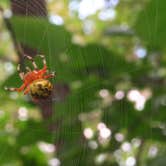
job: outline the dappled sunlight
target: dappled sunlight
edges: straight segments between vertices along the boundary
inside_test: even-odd
[[[121,142],[124,140],[124,135],[121,133],[116,133],[115,136],[116,141]]]
[[[126,166],[134,166],[136,163],[136,159],[133,157],[131,156],[127,158],[126,161]]]
[[[14,68],[12,63],[8,62],[7,61],[4,65],[5,69],[7,73],[12,74],[14,72]]]
[[[64,23],[63,18],[62,17],[58,15],[53,15],[53,14],[49,16],[49,19],[50,23],[57,25],[63,25]]]
[[[105,159],[106,161],[107,155],[108,154],[103,154],[105,153],[101,154],[100,153],[97,157],[96,155],[95,161],[97,164],[101,164],[104,163]]]
[[[131,150],[131,144],[129,142],[125,142],[121,145],[121,149],[125,152],[130,152]]]
[[[158,150],[157,146],[154,146],[154,145],[150,147],[148,152],[148,156],[151,158],[155,157],[157,155],[158,151]]]
[[[48,165],[51,166],[60,166],[60,160],[57,158],[53,158],[49,160]]]
[[[148,0],[135,1],[129,0],[56,0],[32,0],[30,1],[0,1],[0,126],[0,166],[18,166],[22,165],[47,166],[110,166],[164,166],[166,162],[165,155],[166,126],[165,122],[166,90],[166,65],[165,50],[166,37],[165,24],[166,16],[165,11],[166,1]],[[51,83],[51,89],[41,84],[36,85],[31,74],[26,80],[28,72],[37,73],[44,65],[42,81]],[[36,87],[35,95],[32,95],[32,88],[30,82]],[[43,89],[51,95],[44,96]],[[41,81],[39,76],[34,80]],[[28,94],[23,94],[24,89]],[[22,85],[21,89],[16,89]]]
[[[80,4],[79,5],[78,14],[79,12],[79,17],[80,19],[84,19],[88,16],[96,13],[97,10],[104,8],[105,4],[104,0],[81,0]]]
[[[39,148],[42,152],[47,153],[54,153],[56,149],[55,146],[55,145],[49,143],[43,142],[39,142],[38,145]]]
[[[135,103],[135,107],[138,111],[142,111],[143,110],[147,99],[149,99],[151,96],[151,91],[147,89],[141,92],[135,89],[131,90],[130,90],[127,95],[128,100],[129,100]]]
[[[106,127],[101,127],[103,128],[99,128],[99,137],[102,139],[109,139],[111,135],[111,130]]]
[[[85,20],[83,23],[83,30],[86,35],[89,35],[93,33],[95,29],[95,23],[91,20]]]
[[[114,156],[117,161],[118,162],[120,166],[135,166],[136,164],[136,158],[135,153],[137,149],[138,151],[138,146],[135,146],[136,144],[138,145],[138,140],[140,139],[134,138],[130,144],[130,142],[126,142],[126,141],[121,144],[121,149],[119,149],[114,152]]]
[[[123,99],[125,95],[124,91],[120,90],[115,93],[115,97],[118,101],[119,100]]]
[[[112,9],[108,9],[106,10],[100,11],[98,16],[100,20],[107,21],[108,20],[112,20],[116,18],[116,10]]]
[[[91,139],[92,138],[94,134],[92,129],[90,128],[85,128],[84,131],[84,135],[87,139]]]
[[[3,118],[5,114],[6,113],[2,110],[0,110],[0,118]]]
[[[92,140],[91,139],[88,143],[89,148],[93,149],[94,150],[98,148],[98,145],[96,141]]]
[[[103,98],[107,98],[109,95],[109,91],[106,89],[101,89],[99,93],[99,95]]]
[[[5,18],[9,18],[13,16],[11,15],[13,15],[11,10],[10,9],[6,9],[5,11],[4,9],[4,16]]]
[[[144,58],[147,54],[147,50],[145,48],[141,47],[136,47],[134,51],[135,56],[139,58]]]
[[[20,121],[24,121],[28,120],[28,110],[24,107],[20,107],[18,111],[18,118]]]

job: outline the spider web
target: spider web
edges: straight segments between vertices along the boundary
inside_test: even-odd
[[[68,120],[68,124],[72,126],[73,122],[70,118],[76,111],[77,108],[82,114],[86,108],[86,99],[81,96],[81,94],[86,94],[94,88],[94,94],[99,92],[100,97],[103,97],[105,95],[110,95],[111,87],[108,91],[108,88],[102,85],[99,86],[97,82],[93,82],[87,83],[85,87],[78,89],[70,99],[70,97],[64,100],[64,106],[67,102],[67,109],[65,113],[62,111],[62,115],[58,112],[66,107],[60,106],[58,104],[57,97],[52,98],[53,104],[53,108],[55,111],[52,116],[50,121],[56,123],[56,125],[50,125],[50,127],[57,127],[58,129],[63,131],[63,134],[57,132],[58,130],[54,128],[54,132],[50,133],[52,138],[51,139],[51,144],[40,144],[39,147],[44,150],[44,146],[48,151],[53,149],[53,143],[57,149],[58,154],[58,146],[59,146],[57,142],[60,141],[59,144],[65,144],[66,137],[69,137],[74,135],[76,138],[80,131],[74,130],[66,130],[66,128],[63,129],[62,122],[56,121],[55,122],[56,116],[62,116],[60,119],[63,123],[63,115],[65,120]],[[86,75],[91,75],[93,72],[93,70],[87,69],[88,64],[87,57],[83,55],[89,54],[85,45],[86,50],[81,48],[83,47],[78,47],[77,51],[79,55],[78,57],[78,62],[72,60],[71,65],[74,73],[80,73],[83,77]],[[119,107],[115,109],[120,108],[120,114],[118,115],[123,117],[120,120],[120,125],[126,127],[130,121],[129,113],[127,112],[128,108],[126,108],[121,102]],[[96,59],[100,59],[100,65],[101,69],[100,71],[104,77],[106,65],[106,59],[103,55],[103,51],[101,47],[97,46],[95,50],[96,55]],[[85,156],[89,153],[90,157],[91,153],[87,151],[88,147],[83,145],[83,149],[80,144],[80,149],[81,153],[78,157],[73,159],[73,165],[80,165]],[[47,62],[49,65],[51,70],[56,68],[56,63],[58,66],[59,61],[56,61],[57,56],[55,59],[55,62],[53,62],[53,56],[51,50],[51,44],[48,39],[48,55]],[[92,102],[91,110],[88,114],[82,115],[78,114],[80,119],[84,119],[85,117],[88,119],[85,123],[88,121],[92,121],[85,116],[91,116],[91,112],[96,112],[92,109],[101,109],[101,107]],[[139,72],[139,68],[137,67],[129,66],[125,72],[129,72],[129,75]],[[84,136],[88,138],[94,131],[89,128],[91,127],[85,127],[86,130],[82,130],[80,129]],[[33,129],[34,126],[30,122],[28,129],[34,132],[30,132],[36,134],[42,132],[43,128],[37,128]],[[45,36],[47,35],[48,31],[47,27],[46,27],[39,44],[37,50],[41,49],[43,40],[45,40]],[[69,83],[71,87],[75,83],[78,87],[82,85],[84,80],[79,81],[80,77],[74,81]],[[57,155],[51,157],[49,162],[53,165],[59,164],[59,160],[55,156]],[[90,142],[87,138],[87,142],[92,148],[96,147],[96,140],[91,140]],[[115,67],[111,69],[121,67],[116,65],[116,61],[113,56],[111,65]],[[37,1],[36,8],[40,8],[41,15],[45,15],[41,6]],[[70,146],[64,145],[68,148],[74,146],[75,148],[79,144],[74,145],[72,141],[71,146],[70,141],[66,143],[70,145]],[[111,126],[104,128],[105,134],[108,134],[112,131],[108,128]],[[71,48],[67,48],[63,53],[68,55],[71,51],[72,53]],[[98,157],[99,162],[106,157],[104,153]],[[26,33],[26,20],[23,28],[25,33],[24,34],[25,41],[27,36]],[[155,26],[157,29],[157,4],[156,9]],[[43,142],[42,138],[36,140],[34,144]],[[134,158],[129,158],[128,162],[132,165]],[[81,66],[83,64],[86,66],[82,69],[76,67]],[[147,132],[153,137],[152,130]],[[40,20],[40,18],[36,16],[32,16],[37,20]],[[122,144],[128,146],[132,146],[131,145],[128,141],[127,144]],[[26,15],[31,14],[31,12],[26,11]],[[115,94],[114,90],[119,88],[114,88],[112,94],[113,95]],[[56,76],[52,81],[56,83]],[[113,80],[116,79],[112,72],[112,74]],[[124,165],[129,166],[125,163],[119,164],[120,165]],[[146,32],[149,33],[149,37],[151,37],[150,31]],[[83,129],[84,127],[83,125],[87,126],[83,122],[82,127]],[[22,7],[20,4],[16,4],[21,8]],[[82,63],[79,63],[80,58],[82,61]],[[3,156],[2,151],[1,153],[1,159]],[[99,81],[103,82],[104,78]],[[103,120],[99,119],[98,123]],[[122,150],[124,148],[126,146],[122,146]],[[26,4],[30,1],[25,1]],[[76,103],[80,101],[79,100],[83,100],[79,103]],[[122,153],[117,155],[122,156]],[[63,76],[61,76],[62,80],[63,82]],[[35,4],[30,4],[33,6]],[[77,101],[77,96],[79,99]],[[95,98],[94,100],[98,101]],[[65,117],[69,116],[69,118]],[[41,123],[45,123],[44,121]],[[113,107],[110,108],[114,109]],[[146,23],[149,24],[149,22]],[[57,75],[58,78],[58,72]],[[75,123],[78,124],[80,123]],[[100,125],[101,127],[101,122]],[[55,139],[56,136],[56,141]],[[65,154],[65,149],[64,152]],[[94,155],[95,157],[98,158]]]

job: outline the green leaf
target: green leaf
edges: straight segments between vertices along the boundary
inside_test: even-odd
[[[166,14],[165,10],[166,2],[165,0],[151,0],[147,6],[141,11],[134,27],[138,35],[152,48],[164,48],[166,44],[166,33],[165,29],[166,25]]]
[[[97,99],[97,97],[96,93],[102,88],[102,84],[99,79],[93,77],[91,78],[90,78],[81,83],[81,87],[72,91],[70,95],[66,97],[65,101],[63,102],[56,103],[55,107],[57,111],[56,114],[55,118],[63,117],[71,119],[74,117],[77,117],[80,113],[92,111],[94,107],[94,103]],[[67,117],[65,116],[66,114],[67,116]]]
[[[83,80],[90,75],[98,75],[103,78],[115,80],[111,78],[119,78],[124,76],[122,75],[139,75],[149,67],[147,66],[143,66],[141,67],[136,64],[132,63],[126,61],[125,57],[119,55],[98,44],[90,44],[85,46],[81,46],[71,43],[71,37],[70,33],[65,30],[62,26],[57,26],[50,24],[47,20],[41,19],[37,19],[29,17],[12,17],[11,22],[17,38],[17,40],[31,47],[36,48],[40,51],[46,55],[48,66],[52,71],[56,71],[57,75],[55,81],[60,81],[67,82],[75,80]]]
[[[161,129],[157,127],[153,127],[153,122],[155,122],[155,118],[156,116],[156,120],[162,116],[158,115],[152,114],[151,109],[146,107],[142,112],[140,112],[134,109],[133,105],[128,101],[124,99],[125,100],[118,101],[114,101],[110,107],[111,108],[106,109],[103,114],[103,121],[109,126],[110,126],[113,132],[126,131],[127,133],[127,138],[130,139],[137,137],[143,138],[148,140],[163,141],[165,140],[165,137],[162,130]]]
[[[19,41],[33,48],[35,48],[43,53],[48,55],[51,54],[52,54],[55,58],[58,53],[67,48],[70,41],[71,36],[70,35],[62,26],[56,26],[52,24],[45,19],[41,18],[23,17],[12,17],[10,20],[11,23],[18,41]]]
[[[23,163],[23,165],[31,166],[32,165],[44,166],[47,165],[47,159],[45,154],[39,150],[37,146],[35,145],[27,147],[28,148],[29,148],[27,153],[23,154],[20,155],[21,159]]]
[[[131,66],[125,59],[124,57],[120,56],[115,53],[108,50],[108,49],[101,45],[95,43],[84,46],[84,47],[76,45],[71,45],[71,47],[69,47],[67,53],[69,56],[69,64],[71,68],[78,69],[76,70],[82,69],[86,70],[85,73],[91,72],[95,72],[95,68],[97,73],[97,68],[100,72],[100,73],[104,75],[105,71],[107,74],[108,72],[111,73],[117,74],[115,73],[123,72],[124,70],[128,70]]]
[[[19,142],[19,146],[30,145],[32,145],[41,140],[44,141],[48,142],[52,142],[53,135],[52,134],[48,129],[48,128],[47,124],[46,124],[42,122],[38,122],[31,120],[26,121],[28,122],[21,122],[17,124],[19,129],[19,134],[17,136],[17,141]]]

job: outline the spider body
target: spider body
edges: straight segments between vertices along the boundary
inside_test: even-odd
[[[25,94],[31,93],[30,94],[32,97],[37,99],[42,98],[46,98],[51,95],[51,94],[53,87],[53,86],[49,80],[46,79],[54,77],[54,75],[53,73],[47,74],[47,68],[46,61],[43,55],[41,55],[39,56],[43,59],[43,63],[44,65],[42,69],[38,69],[37,66],[32,57],[28,56],[26,56],[30,61],[31,59],[34,68],[33,72],[30,68],[27,67],[28,72],[25,74],[22,72],[20,72],[20,66],[19,64],[17,70],[18,68],[20,78],[22,79],[23,83],[19,88],[4,88],[7,90],[13,91],[17,91],[19,92],[24,91],[24,95]]]
[[[53,88],[53,86],[49,80],[41,79],[34,81],[30,84],[30,93],[33,98],[46,98],[50,96]]]

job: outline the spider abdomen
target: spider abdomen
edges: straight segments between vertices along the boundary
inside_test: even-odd
[[[46,98],[50,96],[53,89],[53,85],[52,84],[49,80],[43,79],[39,79],[34,81],[30,84],[30,93],[33,98],[39,99]]]

